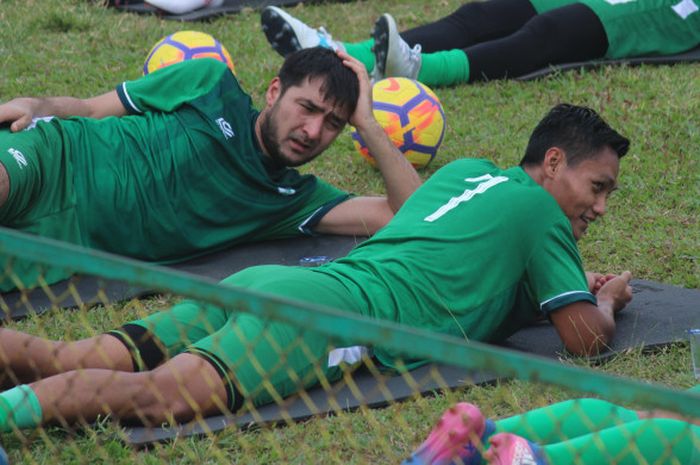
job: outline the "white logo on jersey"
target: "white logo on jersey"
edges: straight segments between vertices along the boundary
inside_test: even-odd
[[[223,117],[216,119],[216,122],[224,135],[226,139],[228,139],[234,136],[235,134],[231,126]]]
[[[286,187],[282,187],[278,186],[277,188],[278,192],[279,193],[283,195],[294,195],[296,192],[296,190],[292,188]]]
[[[476,194],[481,194],[492,187],[508,180],[509,178],[502,176],[493,177],[491,174],[486,174],[476,178],[466,178],[464,182],[479,183],[474,190],[466,189],[459,197],[452,197],[447,203],[443,205],[430,215],[424,218],[424,221],[429,222],[433,222],[441,217],[451,210],[457,207],[460,203],[470,201]]]
[[[24,155],[20,151],[13,148],[9,148],[8,151],[13,157],[19,166],[20,169],[22,169],[28,165],[27,161]]]
[[[699,9],[698,5],[692,0],[682,0],[671,8],[678,14],[684,21],[690,14],[697,12]]]

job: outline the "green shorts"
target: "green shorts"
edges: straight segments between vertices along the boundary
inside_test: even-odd
[[[331,341],[324,335],[277,321],[265,320],[252,315],[199,302],[188,300],[176,305],[169,310],[153,314],[141,320],[131,322],[109,333],[122,341],[131,352],[135,370],[142,371],[154,368],[167,359],[184,352],[196,354],[208,360],[215,368],[226,385],[229,409],[236,412],[245,398],[256,406],[266,404],[317,384],[323,380],[333,382],[342,376],[341,365],[353,365],[361,361],[360,350],[338,341]],[[308,268],[269,265],[249,268],[225,279],[221,284],[240,287],[293,299],[321,304],[342,310],[357,312],[356,303],[349,292],[337,279]],[[344,357],[341,364],[328,363],[340,353],[357,355]],[[247,304],[242,301],[239,307],[244,308]]]
[[[0,225],[30,233],[78,244],[82,243],[75,202],[71,161],[64,158],[61,134],[52,122],[39,122],[36,128],[13,133],[6,129],[0,129],[0,162],[7,172],[10,184],[8,200],[0,208]],[[67,270],[47,269],[40,269],[34,264],[18,260],[0,264],[4,267],[11,267],[13,272],[26,287],[36,283],[40,274],[50,284],[71,275]],[[12,289],[15,285],[9,277],[0,278],[0,292]]]
[[[605,58],[612,59],[653,55],[666,55],[678,53],[688,50],[700,44],[700,0],[580,0],[576,2],[588,6],[599,18],[605,30],[609,45]],[[540,14],[574,3],[570,0],[530,0],[538,14]]]
[[[700,11],[698,11],[698,0],[632,0],[581,0],[582,3],[590,7],[600,19],[605,29],[609,45],[606,57],[612,59],[651,55],[667,55],[682,52],[700,44]]]

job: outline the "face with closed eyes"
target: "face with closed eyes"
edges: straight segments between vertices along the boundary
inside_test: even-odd
[[[312,160],[326,149],[335,139],[347,123],[349,116],[347,109],[337,106],[331,98],[324,99],[324,95],[321,89],[324,83],[322,79],[307,80],[299,86],[290,86],[283,93],[280,80],[276,78],[271,82],[266,95],[267,104],[259,117],[256,128],[264,153],[281,165],[290,167],[299,166]]]
[[[597,152],[594,156],[582,160],[572,166],[568,164],[564,151],[555,147],[548,150],[545,160],[545,179],[543,186],[556,200],[571,223],[574,235],[577,240],[582,237],[591,223],[605,214],[608,197],[617,187],[617,179],[619,171],[619,157],[610,147],[606,147]]]

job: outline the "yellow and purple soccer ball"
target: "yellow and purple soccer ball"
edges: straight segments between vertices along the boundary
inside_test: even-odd
[[[148,54],[143,67],[143,74],[145,75],[159,69],[185,60],[208,57],[216,59],[226,64],[235,75],[234,64],[230,54],[222,44],[211,35],[203,32],[186,30],[174,33],[163,38],[155,44]]]
[[[443,108],[434,92],[427,86],[415,80],[399,77],[392,77],[376,82],[372,89],[374,115],[393,143],[416,168],[423,168],[433,160],[443,140],[446,124]],[[376,166],[376,162],[358,133],[354,128],[351,134],[356,149],[372,166]]]

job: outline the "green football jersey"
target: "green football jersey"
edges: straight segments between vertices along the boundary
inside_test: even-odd
[[[652,55],[666,55],[678,53],[688,50],[700,44],[700,0],[530,0],[537,12],[542,13],[574,3],[581,3],[590,7],[602,22],[608,41],[608,48],[605,57],[612,59]]]
[[[308,233],[304,225],[311,225],[331,207],[347,198],[347,194],[309,175],[300,175],[296,170],[273,166],[261,151],[254,133],[254,125],[258,114],[232,74],[224,64],[212,59],[188,61],[161,69],[139,79],[122,83],[117,89],[120,99],[131,115],[101,119],[75,118],[60,121],[65,153],[69,156],[74,174],[76,202],[84,245],[140,259],[165,262],[184,259],[235,243]]]
[[[316,271],[333,275],[346,285],[361,303],[359,311],[369,316],[478,341],[502,341],[520,328],[572,302],[583,300],[596,303],[595,297],[590,293],[570,223],[553,197],[519,167],[503,170],[486,160],[465,159],[453,162],[437,171],[405,204],[389,224],[346,256]],[[384,365],[392,366],[395,355],[375,347],[375,354]]]

